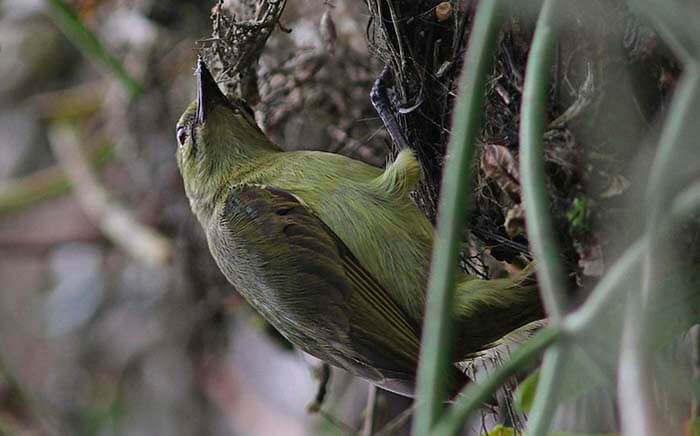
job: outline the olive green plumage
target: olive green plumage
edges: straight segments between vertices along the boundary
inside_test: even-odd
[[[419,353],[420,336],[434,229],[408,195],[419,181],[420,168],[412,153],[405,149],[385,171],[337,154],[312,151],[283,152],[260,131],[246,105],[225,98],[200,60],[198,68],[198,98],[185,111],[177,125],[178,162],[191,207],[206,232],[210,250],[222,272],[251,305],[296,346],[328,362],[389,389],[410,395]],[[507,333],[542,315],[536,289],[506,280],[480,280],[463,274],[458,281],[455,313],[458,331],[456,361],[484,349]],[[454,383],[460,383],[455,370]]]

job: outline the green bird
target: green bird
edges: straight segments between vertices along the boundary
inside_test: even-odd
[[[182,114],[176,128],[177,160],[191,208],[205,231],[210,251],[226,278],[264,318],[295,346],[322,360],[384,388],[407,396],[413,393],[420,346],[434,229],[409,196],[420,179],[420,167],[412,152],[404,149],[384,170],[341,155],[317,151],[284,151],[270,140],[257,125],[251,109],[241,101],[226,98],[200,58],[196,72],[198,96]],[[490,347],[506,334],[543,316],[537,289],[509,279],[483,280],[462,273],[458,278],[454,312],[456,329],[455,363]],[[454,367],[450,376],[454,391],[468,380]]]

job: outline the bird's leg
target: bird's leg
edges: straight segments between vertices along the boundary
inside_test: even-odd
[[[388,64],[379,76],[375,81],[370,93],[370,98],[373,105],[394,143],[400,150],[409,149],[407,139],[397,121],[393,103],[390,101],[387,90],[389,80],[393,80],[392,73]]]
[[[329,382],[331,372],[330,367],[327,363],[323,362],[319,367],[315,369],[315,376],[318,380],[319,384],[316,396],[314,401],[307,405],[307,409],[308,413],[317,413],[319,412],[324,401],[325,397],[327,393],[327,386]]]

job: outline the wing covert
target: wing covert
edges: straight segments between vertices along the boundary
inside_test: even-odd
[[[363,267],[344,242],[298,198],[290,192],[270,186],[243,184],[233,186],[219,215],[218,223],[210,228],[208,235],[210,247],[219,266],[230,281],[262,315],[293,343],[313,355],[376,382],[384,379],[413,380],[420,344],[418,325],[406,315],[377,280]]]

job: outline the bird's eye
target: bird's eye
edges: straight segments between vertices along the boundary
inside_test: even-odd
[[[184,146],[186,140],[188,136],[188,133],[184,126],[179,126],[176,131],[176,135],[178,143],[180,147]]]
[[[250,106],[245,100],[241,99],[237,99],[236,101],[236,105],[235,105],[239,111],[242,111],[248,114],[251,118],[255,119],[255,114],[253,110]]]

